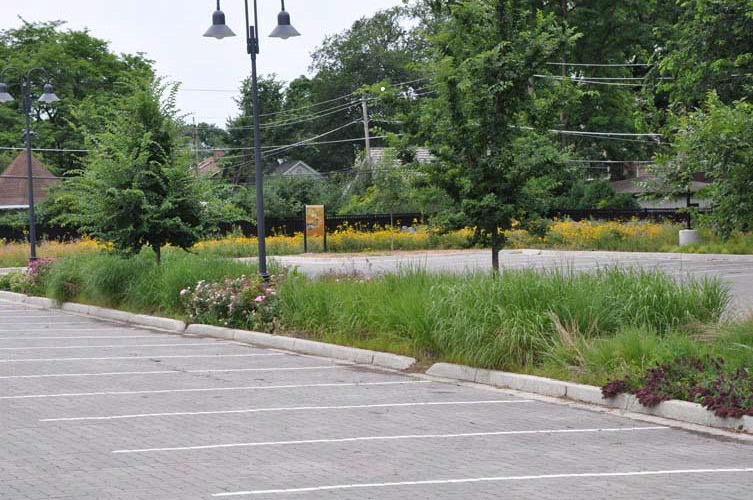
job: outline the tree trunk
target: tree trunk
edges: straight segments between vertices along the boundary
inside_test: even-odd
[[[499,260],[499,254],[503,240],[503,239],[499,234],[499,228],[495,227],[492,233],[491,239],[492,247],[492,265],[494,274],[498,274],[500,269]]]
[[[161,264],[161,247],[157,245],[155,245],[152,247],[155,253],[156,258],[156,262],[158,266]]]

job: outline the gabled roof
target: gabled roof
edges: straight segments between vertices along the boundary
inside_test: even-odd
[[[303,161],[299,160],[295,160],[293,161],[288,161],[275,166],[272,173],[275,174],[291,177],[298,176],[302,176],[320,178],[323,176],[322,175]]]
[[[0,176],[0,208],[28,208],[28,169],[26,152],[21,152]],[[46,199],[48,188],[60,181],[32,155],[32,171],[35,203]]]

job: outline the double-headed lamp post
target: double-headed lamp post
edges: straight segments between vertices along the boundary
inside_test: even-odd
[[[11,67],[4,70],[0,74],[0,103],[6,103],[15,100],[9,92],[5,80],[6,73],[10,71],[15,72],[18,76],[22,94],[22,105],[25,116],[25,145],[27,158],[28,191],[29,213],[30,263],[37,260],[36,251],[36,220],[34,200],[33,183],[32,148],[31,142],[30,119],[32,108],[31,88],[33,84],[33,79],[36,74],[41,74],[45,82],[42,94],[38,101],[45,104],[51,104],[60,100],[55,94],[47,72],[41,68],[32,68],[25,73],[19,69]]]
[[[245,8],[247,53],[251,56],[252,76],[252,101],[254,129],[255,176],[257,207],[258,253],[259,263],[259,273],[264,281],[268,281],[265,236],[265,223],[263,197],[263,170],[261,144],[260,119],[257,71],[257,54],[259,54],[259,38],[257,0],[253,0],[253,8],[254,24],[250,25],[248,0],[244,0]],[[220,39],[235,36],[234,32],[226,25],[225,15],[220,6],[220,0],[217,0],[217,8],[213,15],[213,23],[203,36]],[[290,15],[285,9],[284,0],[281,0],[281,11],[278,15],[278,25],[269,36],[284,39],[301,35],[298,31],[291,26]]]

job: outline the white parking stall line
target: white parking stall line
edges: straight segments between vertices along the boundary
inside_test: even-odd
[[[140,348],[163,347],[196,347],[201,346],[206,347],[210,347],[219,345],[224,346],[237,346],[237,344],[219,341],[207,341],[200,343],[188,343],[156,344],[142,344],[98,345],[68,346],[41,346],[27,347],[0,347],[0,351],[13,351],[36,350],[59,350],[82,349],[94,349],[99,348],[103,349],[126,348]]]
[[[263,368],[216,369],[198,370],[169,370],[147,371],[108,372],[98,373],[45,374],[37,375],[24,375],[0,376],[0,380],[27,379],[60,378],[92,377],[113,376],[140,375],[188,374],[201,374],[255,372],[276,372],[337,369],[349,366],[350,365],[334,365],[303,367]]]
[[[492,400],[470,401],[424,402],[394,403],[351,405],[281,407],[207,411],[160,413],[134,414],[109,416],[52,418],[40,419],[40,422],[63,422],[119,420],[163,417],[217,415],[264,413],[281,412],[344,410],[386,408],[427,407],[456,406],[469,406],[532,403],[534,400]]]
[[[43,331],[47,332],[51,330],[63,332],[67,331],[86,332],[109,331],[121,331],[125,329],[137,330],[136,329],[123,325],[122,326],[118,325],[106,326],[103,325],[91,327],[75,327],[69,328],[56,325],[50,325],[40,328],[31,328],[29,324],[20,325],[17,327],[8,329],[1,327],[5,325],[0,325],[0,333],[12,333],[16,334],[26,332],[32,332]],[[142,331],[149,328],[141,328]]]
[[[20,328],[39,327],[47,328],[61,326],[76,326],[91,325],[96,322],[95,320],[81,321],[60,321],[56,319],[46,319],[42,321],[33,321],[38,318],[31,316],[27,320],[23,321],[3,322],[2,324],[3,328],[10,327]]]
[[[61,358],[41,358],[19,359],[6,359],[0,360],[0,363],[42,362],[84,361],[122,360],[184,359],[211,358],[234,358],[253,357],[276,356],[289,356],[289,354],[272,352],[273,353],[236,354],[191,355],[171,355],[131,356],[109,357]]]
[[[361,489],[372,489],[396,487],[483,483],[500,482],[575,479],[597,478],[641,477],[660,476],[684,475],[747,473],[753,472],[753,468],[721,468],[719,469],[691,469],[634,471],[630,472],[574,473],[539,475],[507,476],[470,478],[376,483],[347,484],[300,488],[257,490],[218,493],[211,495],[218,498],[225,497],[311,493],[316,492]]]
[[[665,430],[671,429],[667,427],[656,427],[630,427],[608,428],[531,430],[519,431],[500,431],[465,433],[443,434],[422,434],[354,437],[348,438],[318,439],[290,441],[277,441],[238,443],[194,446],[122,450],[114,450],[114,454],[133,454],[163,452],[176,452],[236,448],[269,447],[279,446],[344,443],[378,441],[419,440],[424,439],[448,439],[485,437],[551,434],[604,433]]]
[[[32,310],[18,310],[10,312],[4,310],[0,310],[0,318],[15,318],[19,316],[23,315],[27,318],[40,319],[55,319],[60,318],[65,316],[58,314],[28,314],[36,311]]]
[[[293,384],[287,385],[257,386],[224,387],[212,388],[177,389],[153,390],[131,391],[116,391],[81,393],[42,394],[30,395],[4,396],[0,397],[0,400],[14,400],[60,398],[133,395],[156,394],[189,393],[218,392],[240,391],[273,390],[305,388],[348,387],[378,386],[401,385],[429,383],[433,381],[415,380],[407,381],[366,382],[344,383]]]
[[[0,341],[15,341],[38,340],[97,340],[104,339],[111,340],[134,339],[156,338],[155,334],[148,335],[118,336],[51,336],[43,337],[31,335],[20,337],[0,337]]]

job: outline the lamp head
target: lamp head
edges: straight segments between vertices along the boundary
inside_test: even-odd
[[[57,102],[60,100],[54,93],[52,84],[48,83],[44,87],[43,95],[39,98],[39,102],[49,104]]]
[[[226,24],[226,18],[224,12],[218,8],[213,14],[212,19],[212,26],[207,30],[203,36],[219,39],[236,36],[235,34]]]
[[[14,100],[13,96],[7,91],[7,87],[5,83],[0,83],[0,103],[6,103],[10,102]]]
[[[288,12],[283,9],[278,15],[278,25],[269,36],[275,38],[287,39],[291,37],[300,36],[300,33],[291,25],[290,16]]]

